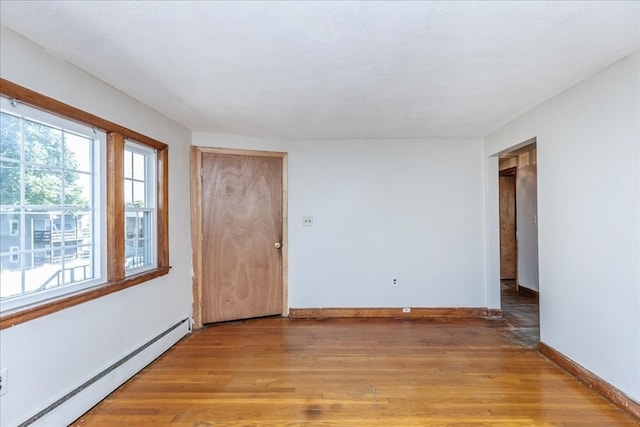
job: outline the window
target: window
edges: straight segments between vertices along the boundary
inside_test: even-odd
[[[165,144],[7,81],[0,78],[0,123],[0,329],[16,324],[129,287],[168,273],[169,267],[167,217],[167,176],[168,150]]]
[[[155,167],[155,151],[134,142],[128,141],[125,143],[124,160],[125,246],[125,269],[128,274],[137,270],[155,267],[154,232],[156,220],[155,203],[155,184],[156,180]]]
[[[70,120],[2,98],[0,117],[1,140],[0,147],[0,214],[20,218],[10,220],[10,239],[2,239],[1,245],[12,245],[8,265],[2,263],[0,271],[0,299],[3,311],[90,286],[102,280],[102,268],[99,261],[104,250],[100,243],[104,239],[99,228],[101,213],[100,169],[105,157],[100,155],[100,146],[106,142],[106,134]],[[26,230],[20,236],[18,229]],[[21,266],[14,265],[21,259]]]

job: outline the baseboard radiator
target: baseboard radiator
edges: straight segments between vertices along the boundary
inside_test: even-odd
[[[41,426],[68,425],[77,419],[161,355],[191,331],[191,318],[185,318],[147,342],[70,392],[22,423],[18,427],[31,426]]]

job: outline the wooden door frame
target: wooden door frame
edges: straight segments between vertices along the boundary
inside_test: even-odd
[[[202,316],[202,248],[203,238],[202,215],[202,154],[221,154],[247,156],[274,157],[282,159],[282,245],[281,249],[282,255],[282,316],[287,317],[289,313],[288,300],[288,183],[287,175],[288,165],[288,154],[284,152],[278,152],[222,148],[191,146],[191,226],[192,260],[193,276],[192,280],[193,300],[193,328],[198,329],[203,327]]]
[[[514,207],[514,216],[515,238],[515,277],[516,291],[518,291],[519,285],[519,278],[518,261],[519,251],[517,233],[517,185],[518,167],[514,166],[499,171],[499,177],[513,177],[514,181],[514,201],[513,199]],[[500,192],[501,188],[499,183],[498,187],[499,201],[498,210],[500,213]],[[500,271],[502,267],[502,254],[500,254]],[[502,277],[499,278],[502,280]],[[501,270],[500,275],[501,277]]]

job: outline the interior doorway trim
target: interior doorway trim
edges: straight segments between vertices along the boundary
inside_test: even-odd
[[[197,329],[202,328],[202,300],[202,268],[203,264],[202,253],[203,234],[202,223],[202,157],[204,153],[250,156],[276,157],[282,159],[282,267],[282,316],[288,316],[288,219],[288,180],[287,175],[288,165],[287,160],[288,156],[286,152],[280,152],[234,149],[192,146],[191,151],[191,231],[193,276],[192,280],[193,298],[193,328]]]
[[[516,290],[518,287],[518,250],[517,227],[517,205],[517,181],[518,167],[514,166],[499,170],[499,178],[507,178],[512,179],[513,191],[512,198],[509,202],[513,203],[513,215],[509,218],[513,223],[513,231],[514,235],[512,240],[514,261],[513,271],[514,273],[512,278],[502,278],[504,258],[502,243],[502,234],[503,230],[502,223],[503,219],[502,215],[503,211],[503,204],[505,201],[503,198],[503,183],[501,179],[499,181],[498,188],[499,200],[498,207],[500,218],[499,217],[500,227],[500,280],[506,279],[511,280],[515,280]]]

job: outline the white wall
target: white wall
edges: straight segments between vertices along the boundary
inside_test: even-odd
[[[485,147],[487,157],[533,137],[537,139],[539,265],[541,340],[626,393],[636,401],[640,401],[640,55],[635,53],[538,107],[487,137]],[[492,178],[497,171],[488,169],[489,199],[488,212],[492,212],[498,202],[494,195],[497,181]],[[495,271],[498,260],[491,246],[488,270]],[[494,230],[497,217],[491,216],[488,224],[489,230]],[[498,281],[493,280],[490,287],[499,287]],[[495,246],[495,236],[491,236],[490,244]]]
[[[194,132],[192,140],[193,145],[283,151],[289,152],[289,306],[295,308],[343,307],[487,307],[484,264],[484,177],[482,141],[477,139],[455,140],[301,141],[279,142]],[[302,227],[302,216],[314,216],[314,227]],[[391,286],[394,276],[400,280],[397,289]]]
[[[0,362],[3,368],[8,368],[8,393],[2,397],[0,425],[12,426],[25,420],[180,320],[191,315],[191,268],[188,214],[189,196],[189,156],[190,134],[187,130],[69,64],[51,56],[3,27],[0,40],[0,75],[4,78],[169,144],[169,220],[171,271],[166,276],[71,308],[0,331]]]
[[[519,286],[538,291],[538,237],[537,214],[537,153],[534,149],[528,152],[520,154],[517,158],[518,166],[516,180],[516,212],[518,251],[517,269]]]

